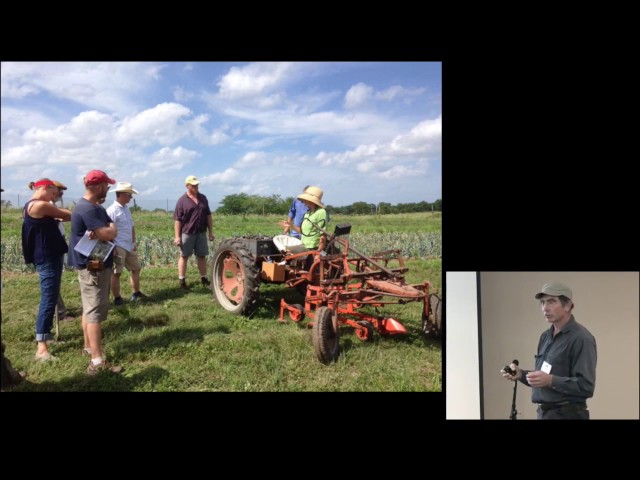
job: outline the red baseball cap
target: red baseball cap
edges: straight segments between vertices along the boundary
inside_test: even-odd
[[[84,179],[85,185],[95,185],[103,183],[114,184],[116,183],[116,180],[108,177],[108,176],[105,172],[98,170],[92,170],[86,175]]]

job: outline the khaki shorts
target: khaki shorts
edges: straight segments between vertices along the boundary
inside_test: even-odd
[[[78,270],[78,278],[80,286],[83,313],[88,323],[100,323],[107,318],[109,307],[109,298],[111,281],[113,270],[106,267],[103,271],[90,271],[86,269]]]
[[[136,271],[141,270],[141,265],[138,257],[136,252],[132,251],[126,251],[123,247],[116,246],[114,253],[114,262],[113,273],[117,274],[121,274],[125,268],[130,271]]]

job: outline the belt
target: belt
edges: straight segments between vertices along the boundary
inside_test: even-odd
[[[563,407],[569,405],[575,407],[586,407],[586,402],[574,402],[574,403],[566,401],[567,402],[549,403],[539,403],[538,405],[541,410],[546,411]]]

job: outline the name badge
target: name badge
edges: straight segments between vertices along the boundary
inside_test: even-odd
[[[547,374],[551,374],[550,373],[552,367],[553,366],[545,361],[544,360],[542,367],[541,366],[541,371]]]

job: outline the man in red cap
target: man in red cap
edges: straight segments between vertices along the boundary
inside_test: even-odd
[[[73,211],[71,218],[71,229],[70,246],[68,254],[69,264],[77,269],[83,307],[82,322],[84,337],[83,353],[92,356],[86,371],[90,375],[94,375],[103,370],[119,373],[123,368],[109,365],[103,357],[101,345],[102,332],[100,323],[107,318],[113,262],[113,251],[101,261],[95,261],[77,251],[75,247],[89,230],[88,238],[103,241],[113,241],[118,230],[102,205],[111,186],[117,182],[101,170],[92,170],[84,177],[85,193]]]

